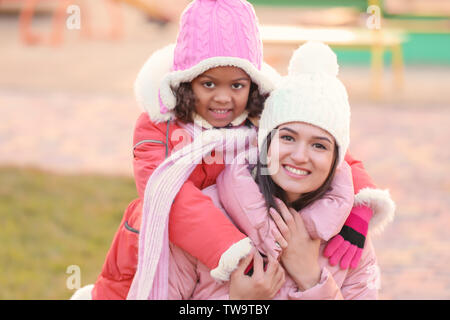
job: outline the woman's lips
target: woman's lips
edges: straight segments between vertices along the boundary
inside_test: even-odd
[[[311,172],[308,170],[291,166],[289,165],[283,165],[282,167],[289,176],[299,179],[304,178],[310,174]]]

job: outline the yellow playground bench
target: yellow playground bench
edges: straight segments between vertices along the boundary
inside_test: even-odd
[[[307,41],[312,40],[321,41],[335,48],[362,49],[371,51],[371,94],[372,98],[377,99],[381,98],[382,92],[382,83],[384,64],[383,55],[386,50],[392,52],[392,64],[394,75],[394,85],[400,89],[403,85],[403,69],[404,67],[402,49],[402,44],[406,39],[406,34],[400,30],[374,29],[375,30],[360,28],[343,27],[331,28],[317,28],[303,27],[291,25],[261,25],[261,36],[264,44],[273,45],[284,45],[297,46]]]

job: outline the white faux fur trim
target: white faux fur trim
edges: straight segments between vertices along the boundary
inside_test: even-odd
[[[162,100],[169,109],[175,108],[175,98],[172,92],[172,88],[176,89],[181,82],[189,82],[193,80],[198,76],[208,70],[216,67],[225,66],[234,66],[240,68],[245,71],[258,86],[261,93],[270,93],[274,88],[273,82],[259,70],[249,61],[245,59],[234,57],[213,57],[201,61],[201,62],[191,68],[186,70],[174,71],[166,75],[161,84],[160,91]]]
[[[87,285],[79,289],[74,293],[70,299],[71,300],[92,300],[92,294],[91,294],[94,287],[93,283],[89,285]]]
[[[189,82],[208,69],[220,66],[235,66],[244,70],[259,87],[261,93],[270,93],[281,78],[277,71],[264,62],[260,71],[254,65],[247,60],[239,58],[229,57],[215,57],[203,60],[195,66],[187,70],[177,71],[172,71],[175,44],[171,44],[153,53],[141,69],[134,84],[134,89],[137,101],[140,107],[148,113],[151,120],[160,123],[174,118],[173,109],[176,103],[172,88],[176,88],[181,82]],[[159,96],[169,111],[161,115],[160,110]]]
[[[250,238],[247,237],[234,244],[226,251],[222,255],[216,268],[210,271],[210,274],[214,279],[222,281],[228,281],[232,272],[237,268],[240,260],[249,254],[253,246],[252,245]]]
[[[388,190],[375,189],[369,188],[362,188],[355,197],[355,201],[354,205],[365,205],[371,208],[373,212],[373,214],[369,224],[369,230],[372,234],[376,235],[380,234],[389,223],[394,220],[395,210],[396,206],[390,195]]]
[[[169,111],[167,114],[160,114],[159,89],[162,81],[167,74],[171,72],[173,60],[175,44],[171,44],[153,53],[143,66],[138,74],[137,78],[134,85],[134,91],[138,104],[143,110],[147,112],[149,116],[153,121],[160,122],[166,121],[172,119],[173,113]]]

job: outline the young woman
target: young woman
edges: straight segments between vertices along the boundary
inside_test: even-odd
[[[340,232],[349,214],[349,205],[360,209],[360,203],[354,200],[351,172],[344,159],[349,143],[350,109],[345,88],[337,78],[337,64],[330,48],[320,43],[309,43],[302,47],[302,65],[289,74],[267,100],[261,119],[258,136],[259,160],[252,176],[247,166],[238,164],[228,165],[219,176],[215,185],[204,190],[205,194],[211,197],[215,204],[222,209],[241,231],[248,235],[257,250],[246,256],[232,274],[229,283],[219,283],[211,278],[206,267],[196,259],[175,245],[170,246],[171,253],[169,266],[169,298],[176,299],[330,299],[376,299],[379,287],[380,276],[374,251],[369,238],[361,252],[360,261],[353,269],[344,269],[330,264],[324,254],[328,239]],[[380,229],[393,216],[394,203],[388,197],[383,206],[373,206],[375,221],[383,223],[371,226],[373,230]],[[349,223],[357,228],[361,221],[356,218]],[[264,269],[264,255],[268,264]],[[329,202],[328,211],[323,204]],[[253,267],[248,265],[253,259]]]

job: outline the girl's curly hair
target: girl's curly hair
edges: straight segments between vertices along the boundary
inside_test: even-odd
[[[182,82],[179,86],[174,92],[176,99],[176,104],[174,110],[176,118],[181,121],[187,123],[193,123],[193,115],[196,98],[194,93],[190,82]],[[246,108],[249,114],[249,117],[259,117],[261,114],[264,107],[264,103],[267,98],[270,94],[261,94],[258,89],[258,85],[252,82],[250,87],[249,96]]]

